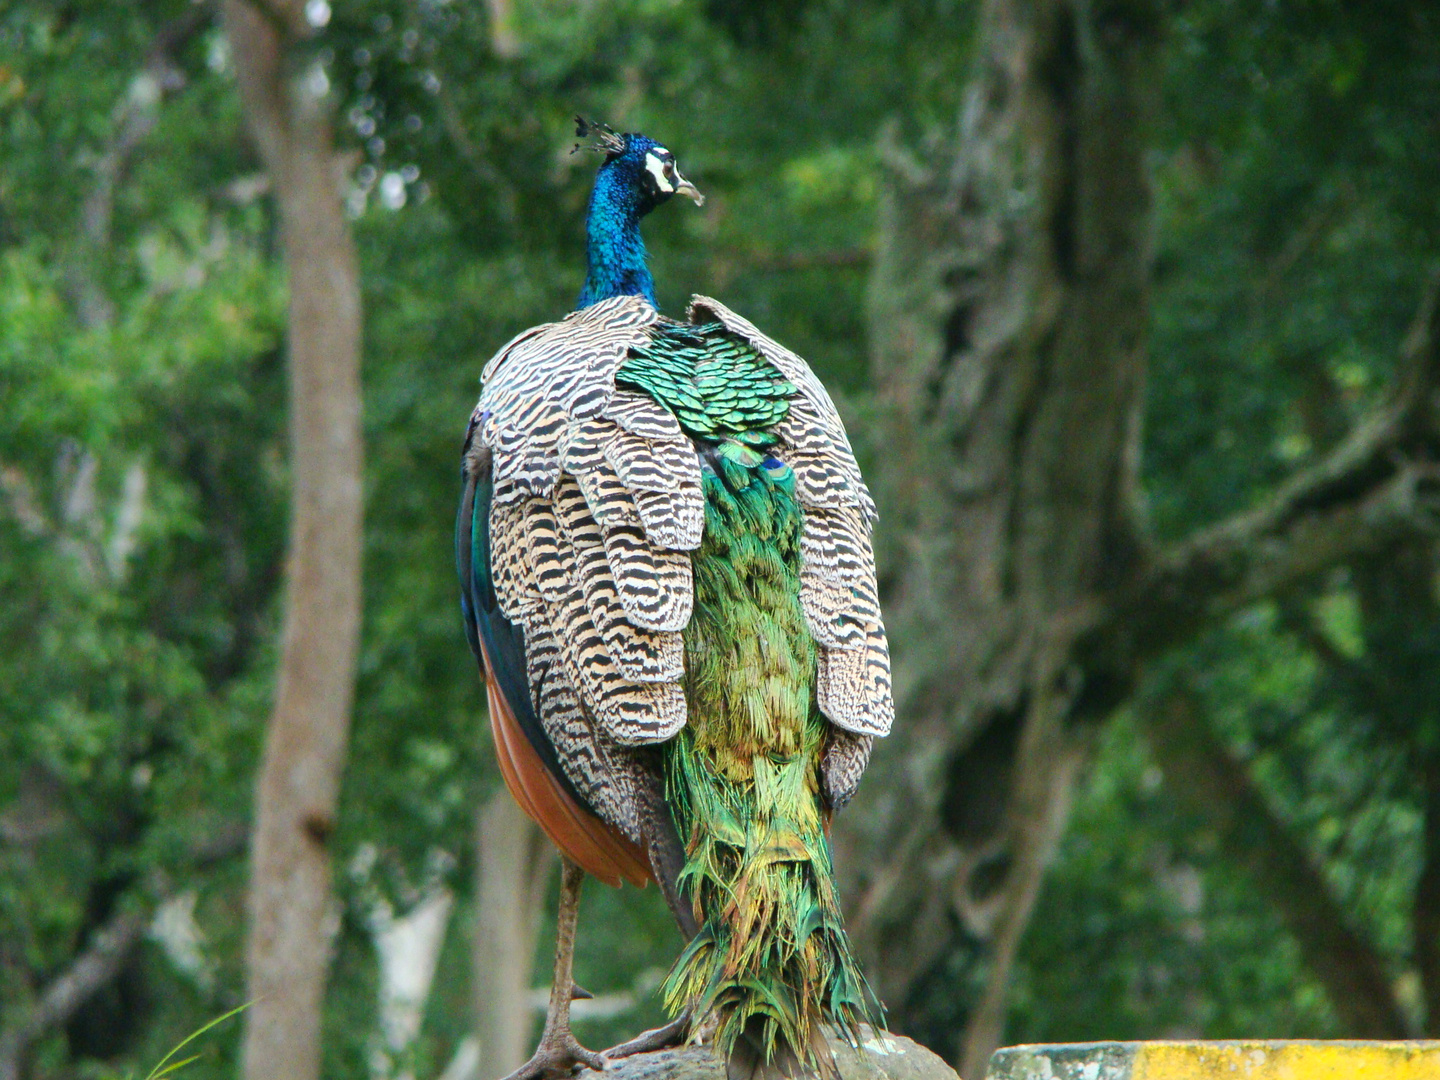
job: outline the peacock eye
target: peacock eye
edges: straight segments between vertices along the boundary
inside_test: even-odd
[[[673,178],[675,171],[675,167],[673,161],[666,161],[663,166],[663,170],[667,178]]]

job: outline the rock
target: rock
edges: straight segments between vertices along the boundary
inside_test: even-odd
[[[861,1047],[854,1048],[832,1034],[829,1038],[843,1080],[958,1080],[957,1074],[946,1062],[927,1049],[902,1036],[874,1031],[865,1026]],[[576,1080],[726,1080],[725,1064],[708,1046],[690,1046],[639,1055],[613,1063],[604,1073],[583,1069]]]
[[[1149,1042],[1034,1045],[1003,1048],[992,1055],[986,1080],[1333,1080],[1435,1080],[1440,1077],[1440,1041],[1361,1042],[1360,1041]]]

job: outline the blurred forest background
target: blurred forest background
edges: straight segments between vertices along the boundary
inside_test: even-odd
[[[488,746],[482,694],[460,628],[450,549],[459,447],[483,362],[518,330],[569,311],[583,275],[582,213],[596,161],[569,153],[575,111],[663,140],[710,200],[666,207],[646,222],[662,307],[678,315],[691,292],[713,294],[807,357],[836,395],[882,510],[877,542],[900,719],[834,836],[852,932],[894,1024],[975,1074],[998,1042],[1176,1037],[1440,1036],[1440,343],[1432,279],[1440,244],[1440,7],[1420,0],[593,0],[229,0],[7,0],[0,16],[0,1079],[140,1076],[178,1040],[264,986],[246,967],[247,854],[268,724],[328,725],[318,807],[300,823],[317,884],[303,933],[327,978],[316,1067],[301,1046],[285,1076],[492,1079],[539,1031],[556,865],[505,799]],[[338,535],[363,555],[363,607],[353,665],[346,611],[311,605],[309,634],[336,623],[333,674],[347,684],[316,712],[275,700],[282,666],[292,482],[287,358],[341,356],[351,287],[363,311],[363,530]],[[602,1047],[660,1019],[654,989],[680,944],[656,893],[590,886],[580,912],[578,1036]],[[194,1075],[233,1075],[272,1021],[264,1003],[208,1036]],[[305,248],[303,192],[335,204],[331,233]]]

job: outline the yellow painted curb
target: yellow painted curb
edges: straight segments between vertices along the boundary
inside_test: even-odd
[[[1138,1045],[1132,1063],[1130,1080],[1319,1080],[1440,1080],[1440,1042],[1266,1042],[1146,1043]]]
[[[1149,1042],[1031,1045],[1002,1048],[992,1057],[987,1075],[990,1080],[1440,1080],[1440,1041],[1255,1041],[1211,1042]]]

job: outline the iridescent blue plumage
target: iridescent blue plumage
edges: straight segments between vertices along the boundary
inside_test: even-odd
[[[630,141],[637,148],[644,143],[644,149],[632,149],[606,163],[599,172],[591,195],[586,221],[588,265],[587,278],[577,302],[577,308],[585,308],[598,301],[620,295],[642,295],[652,304],[656,303],[653,277],[647,265],[647,252],[640,231],[640,220],[653,206],[646,206],[636,174],[644,171],[644,151],[654,146],[652,140],[634,135]]]
[[[698,191],[679,174],[670,151],[644,135],[630,134],[623,137],[623,149],[611,149],[596,178],[587,213],[587,277],[577,302],[578,310],[616,296],[639,295],[655,306],[654,281],[647,265],[647,253],[640,231],[640,220],[676,192],[688,194],[698,203],[704,202]]]

